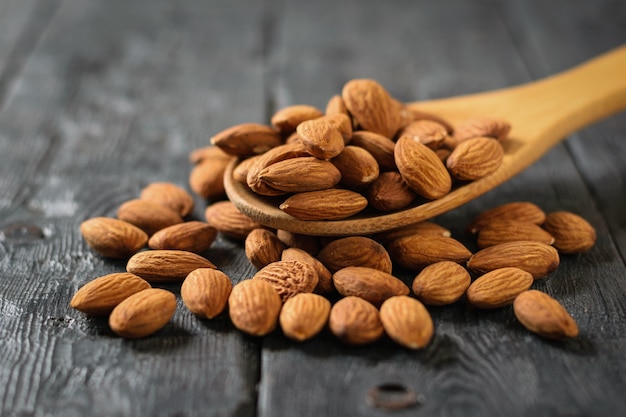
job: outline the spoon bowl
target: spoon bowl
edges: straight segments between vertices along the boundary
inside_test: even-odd
[[[321,236],[365,235],[389,230],[430,219],[460,206],[495,188],[534,163],[551,148],[570,134],[626,108],[626,46],[622,46],[573,68],[555,75],[522,85],[481,93],[406,104],[413,109],[437,115],[454,126],[468,119],[487,116],[507,120],[511,125],[509,136],[503,143],[504,157],[501,166],[490,175],[457,187],[444,197],[407,208],[396,212],[382,213],[367,210],[347,219],[332,221],[301,221],[283,212],[278,207],[282,199],[269,198],[255,194],[246,186],[233,179],[233,171],[238,161],[233,161],[226,170],[224,182],[227,196],[239,210],[263,225],[296,233]]]

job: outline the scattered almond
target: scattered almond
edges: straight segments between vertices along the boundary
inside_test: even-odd
[[[519,294],[529,289],[535,279],[530,273],[515,267],[505,267],[488,272],[477,279],[471,284],[467,291],[467,300],[475,307],[486,309],[490,309],[502,307],[511,304]]]
[[[282,140],[278,132],[268,126],[256,123],[243,123],[226,129],[220,132],[211,138],[211,144],[218,147],[228,154],[236,156],[249,156],[263,153],[276,146],[282,144]]]
[[[235,285],[232,290],[228,300],[228,309],[230,318],[234,326],[245,333],[254,336],[263,336],[271,332],[275,328],[282,305],[281,299],[275,289],[268,282],[258,279],[247,279]]]
[[[181,282],[189,273],[198,268],[216,268],[215,265],[205,258],[197,254],[191,252],[178,250],[150,250],[137,253],[129,259],[126,268],[128,272],[139,276],[149,282]]]
[[[281,256],[281,261],[299,261],[308,264],[314,268],[318,276],[318,282],[314,290],[314,292],[321,294],[332,293],[335,289],[332,279],[332,274],[319,260],[304,250],[296,247],[291,247],[283,250]]]
[[[182,217],[189,215],[192,211],[194,207],[194,202],[193,198],[186,190],[175,184],[167,182],[156,182],[148,185],[141,191],[140,198],[160,204],[176,212]]]
[[[434,325],[430,314],[421,302],[413,298],[403,295],[389,297],[380,308],[380,319],[386,333],[393,341],[402,346],[411,349],[421,349],[428,345],[434,334]]]
[[[381,244],[370,238],[362,236],[352,236],[334,240],[325,245],[320,251],[317,256],[318,260],[327,267],[332,274],[345,267],[352,266],[361,266],[379,270],[390,274],[392,271],[392,263],[389,255],[387,251]]]
[[[232,289],[232,284],[230,279],[224,272],[211,268],[198,268],[189,273],[186,277],[181,286],[181,297],[186,307],[194,314],[203,318],[212,319],[221,313],[225,308]]]
[[[313,267],[306,263],[298,261],[278,261],[267,265],[256,273],[253,278],[263,280],[272,285],[280,297],[283,303],[288,299],[300,293],[306,293],[313,292],[317,285],[319,279],[317,273]]]
[[[177,304],[176,297],[172,292],[161,289],[149,288],[136,293],[130,296],[116,306],[111,313],[109,317],[109,327],[117,334],[126,338],[141,338],[152,334],[164,327],[169,321],[175,312]]]
[[[124,273],[113,273],[102,276],[95,279],[82,286],[75,294],[70,303],[71,307],[86,314],[100,316],[109,314],[117,305],[130,296],[138,292],[151,287],[149,283],[141,278],[133,274],[122,272]]]
[[[206,222],[196,221],[189,221],[161,229],[150,237],[147,245],[152,249],[167,249],[187,251],[197,253],[201,253],[207,250],[216,238],[217,230]]]
[[[535,241],[550,245],[554,243],[554,237],[535,223],[513,220],[493,220],[486,224],[478,233],[477,243],[479,248],[484,248],[503,243],[518,241]]]
[[[176,212],[169,208],[157,203],[151,201],[140,199],[133,199],[124,203],[118,208],[117,215],[119,219],[135,225],[144,231],[150,236],[160,230],[166,227],[184,222],[182,217]]]
[[[205,217],[208,224],[216,229],[221,233],[229,237],[242,240],[254,229],[263,227],[260,224],[254,221],[239,211],[231,201],[219,201],[208,206],[205,210]]]
[[[392,259],[404,267],[410,270],[420,270],[429,265],[437,262],[446,261],[450,261],[458,263],[465,263],[472,255],[470,251],[462,244],[458,241],[450,237],[418,234],[403,237],[394,241],[389,244],[389,253]]]
[[[331,306],[330,302],[325,298],[317,294],[307,293],[300,293],[289,299],[285,302],[279,316],[279,322],[284,334],[289,338],[301,342],[307,340],[315,336],[323,329],[327,322],[330,314]]]
[[[384,301],[390,297],[398,295],[409,295],[409,288],[401,280],[388,273],[376,269],[364,267],[346,267],[339,270],[333,274],[333,282],[338,292],[343,296],[357,296],[366,300],[376,306],[380,306]]]
[[[535,290],[529,290],[518,295],[513,304],[515,316],[526,329],[543,337],[551,339],[575,338],[579,333],[578,327],[576,322],[563,306],[556,300],[545,293]]]
[[[545,221],[546,215],[542,209],[533,203],[529,202],[513,202],[504,204],[482,212],[469,224],[468,229],[471,233],[476,233],[492,221],[507,220],[512,220],[537,224],[540,225]]]
[[[560,260],[557,250],[551,246],[543,243],[531,241],[518,241],[500,244],[483,249],[474,254],[467,262],[467,267],[471,270],[477,273],[486,273],[496,269],[508,267],[515,267],[531,273],[535,279],[544,277],[558,268]]]
[[[250,262],[258,269],[262,268],[269,264],[280,260],[284,245],[276,235],[276,234],[266,229],[253,229],[246,238],[244,246],[246,255]]]
[[[471,282],[471,278],[467,270],[462,266],[455,262],[447,261],[440,261],[427,266],[415,277],[411,286],[416,298],[429,305],[444,305],[453,303],[460,299],[465,293]]]
[[[379,339],[384,332],[378,310],[369,302],[361,298],[353,296],[349,296],[339,300],[332,306],[329,318],[329,327],[331,331],[338,339],[347,344],[356,345],[361,345],[371,343]]]
[[[565,211],[557,211],[547,214],[543,227],[555,238],[554,245],[558,251],[564,254],[569,254],[580,253],[588,250],[595,244],[596,238],[596,232],[592,225],[581,217],[573,213]]]
[[[116,219],[104,217],[94,217],[81,223],[80,227],[80,231],[87,244],[95,251],[106,257],[121,259],[127,259],[145,246],[148,241],[148,235],[141,229],[127,222]]]

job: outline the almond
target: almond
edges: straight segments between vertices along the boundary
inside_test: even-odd
[[[335,123],[331,123],[325,119],[316,119],[303,122],[297,128],[297,133],[303,146],[311,155],[321,159],[330,159],[336,156],[343,150],[345,143],[343,136]]]
[[[421,349],[428,345],[434,334],[434,325],[430,314],[421,302],[417,300],[404,295],[389,297],[380,308],[380,319],[384,329],[387,334],[393,341],[402,346],[411,349]]]
[[[140,198],[160,204],[176,212],[182,217],[189,215],[192,211],[194,207],[194,202],[193,198],[186,190],[175,184],[167,182],[156,182],[148,185],[141,191]]]
[[[332,306],[329,318],[329,327],[331,331],[338,339],[347,344],[356,345],[361,345],[371,343],[375,341],[381,337],[384,331],[380,320],[379,311],[369,302],[361,298],[353,296],[349,296],[339,300]]]
[[[412,289],[417,299],[428,305],[445,305],[453,303],[460,299],[465,293],[471,282],[471,278],[467,270],[462,266],[455,262],[447,261],[440,261],[427,266],[414,278],[412,285]]]
[[[392,98],[382,85],[371,79],[357,79],[349,81],[345,84],[342,90],[342,97],[348,110],[361,127],[362,129],[377,133],[389,138],[393,138],[399,128],[401,123],[400,116],[400,107],[394,102]]]
[[[261,154],[250,157],[246,158],[239,162],[233,170],[233,179],[238,182],[247,185],[247,179],[250,168],[265,154]]]
[[[245,239],[249,232],[257,228],[261,228],[262,226],[238,210],[231,201],[219,201],[208,206],[205,210],[205,217],[208,224],[216,229],[221,233],[229,237],[236,239]]]
[[[375,269],[364,267],[346,267],[339,270],[333,274],[333,280],[335,287],[340,294],[344,296],[357,296],[366,300],[376,306],[380,306],[384,301],[390,297],[398,295],[409,295],[409,289],[404,282],[388,273]]]
[[[318,282],[314,290],[314,292],[322,294],[333,292],[335,289],[332,279],[332,274],[320,261],[304,250],[294,247],[283,249],[281,256],[281,261],[299,261],[308,264],[314,268],[318,276]]]
[[[481,250],[473,255],[467,262],[467,267],[471,270],[477,273],[486,273],[496,269],[507,267],[515,267],[531,273],[535,279],[544,277],[558,268],[559,264],[559,256],[557,250],[551,246],[539,242],[529,241],[516,241],[492,246]]]
[[[325,245],[317,255],[317,259],[325,265],[332,274],[343,268],[350,266],[361,266],[376,269],[390,274],[392,271],[392,263],[389,255],[386,249],[379,243],[370,238],[362,236],[352,236],[338,239],[337,239]]]
[[[136,293],[127,298],[115,307],[109,317],[109,327],[117,334],[126,338],[141,338],[152,334],[164,327],[169,321],[175,312],[177,305],[176,297],[172,292],[161,289],[149,288]]]
[[[166,227],[184,222],[178,213],[160,204],[145,200],[139,199],[133,199],[124,203],[118,208],[117,215],[119,219],[135,225],[144,231],[150,236],[156,232]]]
[[[502,307],[513,303],[516,297],[523,292],[529,289],[534,280],[533,276],[529,273],[518,268],[512,267],[506,267],[504,268],[496,269],[483,275],[474,281],[467,290],[467,299],[473,306],[484,309],[490,309]]]
[[[349,113],[341,95],[334,95],[328,100],[325,110],[325,114],[328,115],[343,114],[349,117]]]
[[[451,178],[446,168],[433,150],[407,136],[402,136],[396,143],[394,156],[397,167],[404,180],[414,192],[428,199],[437,199],[449,193],[451,189]]]
[[[233,288],[228,300],[228,305],[229,315],[234,326],[245,333],[254,336],[263,336],[271,332],[275,328],[282,305],[279,295],[269,283],[263,280],[255,279],[247,279],[236,284]]]
[[[450,237],[419,234],[402,237],[389,244],[389,252],[392,259],[404,267],[410,270],[420,270],[433,263],[444,261],[450,261],[458,263],[465,263],[472,255],[470,251],[462,244],[458,241]]]
[[[404,208],[411,204],[417,196],[409,187],[398,172],[391,171],[381,173],[375,181],[367,188],[366,195],[370,206],[381,211],[392,211]]]
[[[543,337],[551,339],[575,338],[579,333],[578,327],[576,322],[563,306],[556,300],[545,293],[535,290],[529,290],[518,295],[513,304],[515,316],[526,329]]]
[[[596,232],[592,225],[588,223],[585,219],[573,213],[565,211],[557,211],[547,214],[543,227],[555,238],[554,245],[558,251],[565,254],[569,254],[580,253],[588,250],[595,244],[596,238]]]
[[[342,178],[342,174],[333,163],[313,157],[299,157],[277,162],[268,166],[259,172],[258,178],[271,188],[290,193],[312,191],[328,189],[339,183]]]
[[[341,135],[344,141],[344,145],[350,142],[353,134],[352,119],[348,115],[340,114],[335,114],[333,115],[329,115],[321,116],[318,120],[326,121],[331,125],[337,128]]]
[[[554,237],[539,226],[533,223],[514,220],[495,220],[486,224],[478,233],[477,243],[480,248],[484,248],[503,243],[523,240],[530,241],[536,241],[550,245],[554,243]]]
[[[285,134],[289,134],[294,132],[299,124],[305,121],[317,118],[323,115],[322,111],[313,106],[300,104],[302,105],[292,105],[281,109],[274,114],[271,118],[271,123],[274,128]]]
[[[396,166],[394,158],[394,151],[395,143],[390,139],[382,135],[373,132],[365,131],[354,131],[350,143],[351,145],[361,147],[370,153],[377,162],[379,166],[379,170],[383,172],[396,170]]]
[[[319,279],[316,271],[311,265],[298,261],[277,261],[266,266],[258,271],[253,278],[263,280],[271,284],[278,294],[283,302],[299,293],[306,293],[313,292],[317,285]]]
[[[136,275],[128,273],[113,273],[96,278],[80,288],[73,297],[70,303],[71,307],[86,314],[93,315],[108,315],[117,305],[130,296],[138,292],[151,287],[149,283]]]
[[[493,138],[501,142],[505,140],[512,126],[507,122],[501,119],[483,118],[469,119],[457,127],[454,135],[457,142],[461,142],[471,138],[480,137],[488,137]]]
[[[363,189],[378,178],[379,174],[379,169],[377,161],[369,152],[362,148],[354,146],[346,146],[340,154],[331,160],[332,163],[338,170],[340,177],[341,184],[347,188],[355,190]]]
[[[194,314],[203,318],[212,319],[221,313],[225,308],[232,289],[232,284],[230,278],[224,273],[216,269],[208,268],[198,268],[189,273],[181,285],[181,297],[186,307]]]
[[[137,253],[129,259],[126,268],[128,272],[139,276],[149,282],[181,282],[192,271],[198,268],[216,268],[214,264],[201,256],[191,252],[176,250],[151,250]]]
[[[80,231],[83,237],[90,247],[97,252],[106,257],[121,259],[126,259],[134,254],[144,247],[148,241],[148,235],[141,229],[127,222],[116,219],[104,217],[95,217],[82,222],[80,226]]]
[[[324,327],[328,321],[331,308],[330,302],[322,296],[310,293],[300,293],[289,299],[285,302],[280,313],[279,322],[284,334],[289,338],[301,342],[310,339],[319,333]]]
[[[278,146],[261,155],[250,167],[247,174],[247,184],[255,193],[263,195],[280,195],[285,193],[285,192],[271,188],[259,178],[259,173],[267,167],[278,162],[293,158],[311,156],[299,141],[296,143],[290,143]]]
[[[194,167],[191,172],[189,178],[189,184],[192,191],[197,195],[205,199],[212,200],[217,200],[225,197],[224,180],[224,174],[228,165],[232,160],[232,156],[231,159],[205,159]]]
[[[149,238],[148,245],[151,249],[170,249],[187,251],[197,253],[201,253],[207,250],[216,238],[217,230],[205,222],[195,221],[186,222],[167,227],[160,230]]]
[[[435,223],[428,221],[424,221],[422,222],[416,223],[401,227],[377,234],[375,238],[384,244],[388,244],[394,240],[407,236],[418,234],[450,237],[452,233],[448,229]]]
[[[436,122],[441,125],[443,125],[446,129],[448,134],[452,134],[454,129],[452,125],[448,122],[440,117],[434,114],[426,112],[421,111],[410,107],[405,107],[409,115],[410,121],[425,120],[430,120]]]
[[[403,128],[402,128],[398,134],[400,136],[407,136],[414,140],[423,144],[432,149],[436,149],[440,147],[448,134],[446,127],[441,124],[431,120],[422,119],[413,121]]]
[[[500,143],[490,138],[482,137],[476,137],[464,141],[457,145],[450,155],[446,159],[446,166],[454,178],[461,180],[475,180],[486,176],[493,173],[501,166],[504,154],[504,151]]]
[[[328,189],[326,190],[314,191],[295,194],[284,201],[279,207],[284,212],[300,220],[340,220],[351,216],[365,209],[368,203],[366,198],[360,194],[351,190],[337,189]]]
[[[265,229],[253,229],[248,235],[245,240],[245,253],[250,262],[257,268],[262,268],[269,264],[280,260],[284,245],[278,238],[275,233]]]
[[[492,221],[505,220],[512,220],[526,222],[540,225],[545,221],[546,215],[542,209],[533,203],[529,202],[513,202],[504,204],[482,212],[469,224],[468,229],[471,233],[476,233]]]
[[[256,123],[243,123],[226,129],[220,132],[211,138],[211,144],[218,147],[228,154],[236,156],[249,156],[263,153],[276,146],[282,144],[282,140],[278,132],[268,126]]]

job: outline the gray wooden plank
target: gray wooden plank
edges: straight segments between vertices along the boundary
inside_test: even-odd
[[[103,2],[66,1],[26,64],[0,116],[0,196],[0,228],[3,232],[0,241],[0,395],[3,415],[98,416],[247,416],[255,414],[259,359],[259,343],[234,330],[225,315],[211,322],[196,319],[180,303],[173,319],[162,331],[144,340],[126,341],[114,336],[102,320],[90,319],[68,307],[72,295],[81,285],[101,274],[123,270],[125,264],[104,259],[90,251],[77,231],[81,221],[96,215],[113,216],[120,203],[136,196],[142,187],[153,181],[170,181],[186,186],[190,168],[187,152],[207,144],[211,134],[237,122],[263,119],[265,103],[260,41],[262,5],[251,5],[244,10],[226,3],[176,2]],[[237,281],[250,274],[250,268],[237,244],[220,238],[205,255]],[[198,200],[194,216],[201,218],[205,202]],[[165,285],[169,289],[178,294],[178,285]]]
[[[359,349],[342,346],[327,334],[296,347],[277,335],[264,341],[258,411],[261,416],[316,415],[498,416],[619,415],[625,409],[622,353],[626,326],[625,280],[626,272],[611,233],[612,225],[605,212],[597,208],[583,171],[566,145],[559,145],[524,173],[475,201],[435,220],[451,229],[453,235],[475,249],[472,239],[463,232],[466,223],[482,210],[511,201],[530,200],[549,210],[564,209],[579,212],[598,229],[598,242],[590,252],[576,256],[563,256],[560,268],[548,278],[533,285],[557,297],[580,323],[581,337],[570,343],[551,343],[527,333],[516,321],[510,308],[487,312],[470,309],[464,301],[453,306],[431,309],[437,331],[434,341],[425,351],[412,353],[393,346],[388,339]],[[568,51],[576,48],[567,42],[579,20],[601,23],[586,15],[590,6],[611,10],[611,2],[571,8],[569,1],[548,7],[542,2],[532,2],[544,6],[537,16],[515,2],[476,2],[444,1],[435,3],[384,2],[376,5],[345,1],[338,5],[320,2],[284,9],[283,36],[277,47],[273,80],[277,93],[276,103],[283,105],[305,102],[320,106],[349,78],[366,76],[377,79],[398,98],[412,100],[474,92],[521,83],[593,56],[593,46],[574,57],[549,60],[547,56],[566,43]],[[419,394],[421,405],[393,411],[372,407],[367,403],[369,391],[382,384],[394,384]],[[553,33],[546,28],[556,19],[574,22],[563,29],[558,41],[535,38],[537,33]],[[606,13],[601,21],[609,33],[625,34],[619,18]],[[532,41],[541,44],[541,54],[528,54],[522,46]],[[620,171],[619,157],[597,151],[611,161],[610,169]],[[542,68],[529,62],[532,58],[564,66]],[[397,274],[409,283],[413,275],[396,269]],[[316,18],[302,20],[296,17],[302,13]],[[532,16],[525,17],[513,12],[516,8]],[[325,9],[334,11],[323,16],[318,12]],[[580,43],[600,45],[580,39]]]

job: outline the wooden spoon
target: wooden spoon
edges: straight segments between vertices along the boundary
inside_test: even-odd
[[[551,148],[573,132],[626,108],[626,46],[622,46],[571,69],[543,79],[518,86],[476,94],[412,103],[407,104],[412,108],[437,115],[454,125],[471,118],[488,116],[507,120],[512,126],[509,138],[503,143],[505,154],[502,165],[491,175],[458,187],[442,198],[396,212],[359,214],[345,220],[331,221],[302,221],[289,216],[278,208],[278,200],[263,197],[253,193],[244,185],[233,180],[234,161],[225,172],[225,186],[228,197],[242,212],[259,222],[270,227],[303,234],[325,236],[360,235],[384,231],[429,219],[458,207],[493,189],[531,165]]]

